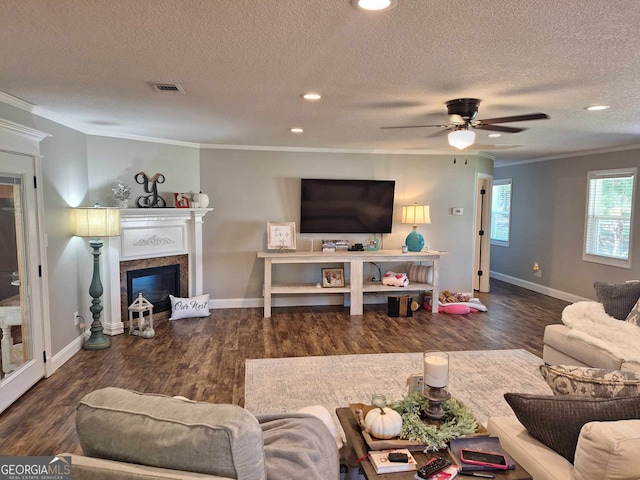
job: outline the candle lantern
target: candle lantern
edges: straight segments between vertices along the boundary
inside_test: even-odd
[[[441,405],[443,401],[448,400],[451,396],[445,388],[449,382],[449,355],[445,352],[433,351],[429,351],[424,353],[423,357],[424,361],[424,372],[423,395],[428,401],[428,406],[425,413],[428,418],[436,420],[440,420],[444,417],[445,413]]]
[[[128,307],[130,324],[129,331],[129,335],[137,335],[143,338],[153,338],[155,334],[155,331],[153,327],[153,305],[146,299],[140,293],[137,299]],[[137,329],[133,322],[137,319],[133,316],[136,312],[138,324]],[[146,311],[148,314],[148,319],[145,321],[144,315]]]

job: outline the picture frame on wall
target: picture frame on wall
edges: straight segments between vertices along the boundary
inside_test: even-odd
[[[174,193],[174,197],[175,207],[178,208],[190,208],[190,201],[188,195],[189,194],[181,193]]]
[[[267,249],[274,250],[296,250],[296,226],[295,222],[267,222]]]
[[[341,287],[345,287],[344,268],[322,268],[322,287],[332,288]]]

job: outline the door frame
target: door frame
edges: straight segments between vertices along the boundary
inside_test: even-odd
[[[50,376],[54,369],[51,361],[51,330],[50,321],[46,242],[44,216],[44,202],[42,184],[42,157],[39,151],[39,142],[52,135],[0,118],[0,151],[7,154],[25,157],[25,161],[33,162],[34,179],[24,178],[24,187],[25,199],[28,195],[27,190],[31,189],[33,196],[27,207],[35,209],[33,222],[26,224],[29,231],[25,231],[25,240],[27,244],[27,251],[32,253],[37,252],[37,258],[28,260],[29,277],[28,293],[34,343],[33,359],[36,363],[27,368],[34,368],[32,375],[12,375],[2,380],[4,393],[0,402],[0,413],[14,402],[41,378]],[[34,347],[42,348],[42,353]]]

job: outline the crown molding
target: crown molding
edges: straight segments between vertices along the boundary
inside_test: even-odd
[[[373,154],[415,155],[451,155],[451,152],[434,150],[408,150],[386,149],[356,149],[311,147],[270,146],[258,145],[242,145],[220,144],[200,144],[200,148],[204,149],[225,150],[265,151],[286,152],[317,153]]]
[[[48,137],[53,135],[37,130],[12,122],[0,118],[0,132],[18,135],[31,141],[39,142]]]
[[[38,106],[25,101],[4,92],[0,91],[0,102],[4,103],[46,119],[83,133],[87,134],[88,132],[71,121],[70,121],[64,117]]]
[[[86,131],[87,135],[105,137],[125,139],[153,143],[164,144],[196,148],[202,148],[201,144],[197,143],[154,137],[142,136],[138,135],[106,132],[97,130]]]
[[[585,156],[595,155],[640,149],[640,144],[633,144],[629,145],[609,147],[600,149],[586,150],[550,156],[511,162],[505,161],[496,161],[494,167],[495,168],[499,168],[546,161]]]

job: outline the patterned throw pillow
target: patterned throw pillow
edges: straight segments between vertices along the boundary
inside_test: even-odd
[[[625,320],[636,303],[640,298],[640,281],[632,281],[620,284],[616,284],[601,282],[594,282],[594,287],[599,302],[603,304],[606,313],[611,316],[619,320]]]
[[[626,319],[627,322],[637,326],[640,326],[640,297],[630,312]]]
[[[520,423],[526,428],[529,434],[561,455],[570,462],[574,463],[574,456],[581,428],[587,423],[594,421],[612,421],[634,419],[640,419],[640,397],[627,397],[611,399],[600,399],[565,396],[545,396],[525,394],[505,393],[504,398],[511,407]]]
[[[431,284],[433,281],[433,268],[431,265],[409,264],[408,267],[408,275],[410,282],[418,283]]]
[[[555,395],[562,396],[568,395],[581,397],[602,398],[640,396],[640,374],[635,372],[563,365],[557,366],[540,365],[540,371]]]

